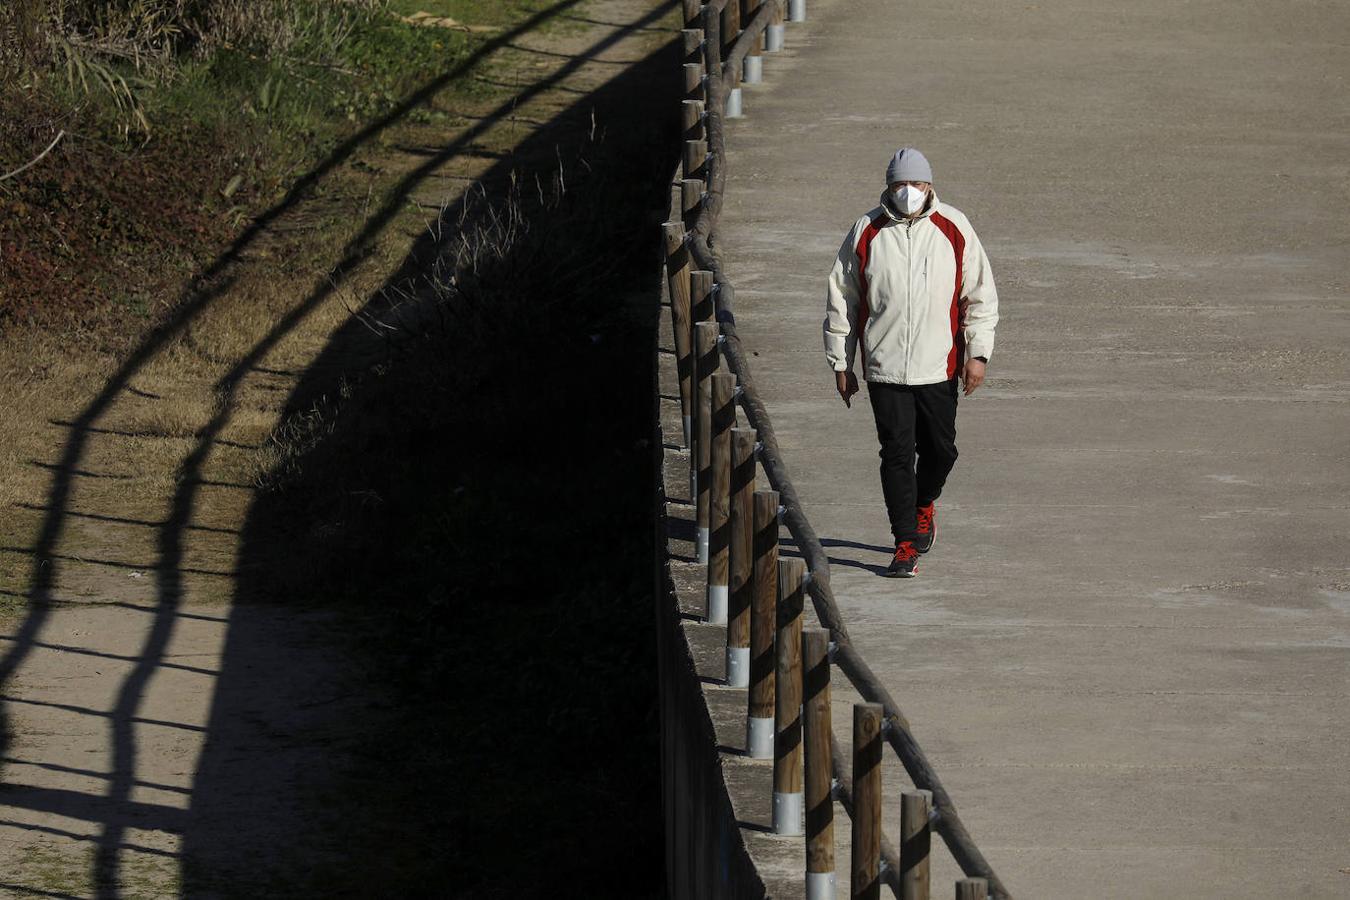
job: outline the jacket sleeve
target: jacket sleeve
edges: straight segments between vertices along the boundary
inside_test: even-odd
[[[859,313],[860,285],[857,257],[855,250],[859,229],[856,223],[844,241],[827,280],[826,315],[823,327],[826,359],[832,370],[838,372],[852,370],[858,337],[857,318]]]
[[[991,358],[994,345],[995,330],[999,320],[997,293],[989,260],[972,227],[968,232],[964,254],[961,308],[967,360],[976,357]]]

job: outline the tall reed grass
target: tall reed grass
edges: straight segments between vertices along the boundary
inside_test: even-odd
[[[283,58],[302,46],[312,62],[329,63],[363,16],[382,10],[388,0],[121,0],[9,0],[0,6],[0,85],[5,89],[34,89],[53,79],[78,96],[108,100],[127,130],[150,131],[140,96],[145,88],[172,76],[176,63],[186,58],[202,58],[223,47],[273,59]]]

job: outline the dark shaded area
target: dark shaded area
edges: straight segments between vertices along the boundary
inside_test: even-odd
[[[492,53],[578,4],[582,0],[560,0],[545,10],[484,43],[473,54],[406,97],[402,102],[343,141],[319,164],[297,180],[279,202],[257,218],[181,293],[170,316],[146,335],[99,392],[68,426],[71,432],[60,449],[60,459],[47,498],[47,509],[34,548],[26,613],[10,647],[0,658],[0,690],[22,666],[47,618],[59,570],[50,556],[65,532],[73,486],[71,476],[86,453],[91,436],[101,432],[94,426],[124,392],[143,396],[130,382],[169,341],[185,332],[198,316],[220,299],[232,283],[232,267],[290,211],[308,197],[321,181],[359,150],[436,96],[438,91],[473,72]],[[471,146],[481,133],[514,110],[514,99],[492,113],[429,161],[406,177],[389,204],[372,214],[350,248],[351,252],[321,279],[315,291],[275,325],[271,333],[227,375],[225,384],[217,386],[232,393],[221,406],[221,414],[197,438],[198,449],[218,440],[218,431],[234,405],[233,388],[312,308],[328,296],[353,262],[359,261],[366,245],[390,223],[413,189],[441,162]],[[173,585],[159,590],[158,606],[167,619],[175,615],[179,598]],[[0,703],[0,749],[7,752],[12,740],[4,705]],[[168,545],[188,520],[176,516],[163,524]],[[522,94],[543,90],[549,82],[541,82]],[[190,492],[183,503],[175,498],[175,507],[191,506]],[[176,565],[167,547],[163,562]],[[185,472],[194,469],[191,458],[183,463]],[[152,664],[159,656],[146,652]]]
[[[446,211],[391,283],[344,328],[301,380],[291,400],[299,430],[287,437],[306,448],[260,496],[244,528],[239,604],[232,611],[224,664],[185,831],[184,874],[187,893],[263,896],[649,897],[663,889],[652,584],[652,358],[659,292],[659,241],[678,144],[678,60],[673,47],[630,68],[544,126],[485,179],[486,193]],[[238,751],[253,740],[260,708],[320,679],[305,653],[283,659],[258,657],[281,608],[312,616],[315,601],[339,613],[349,641],[328,717],[296,710],[297,738],[326,741],[354,765],[337,779],[296,780],[292,767],[251,765]],[[279,847],[262,848],[258,832],[239,826],[252,809],[270,809],[281,793],[307,806],[308,813]],[[473,268],[441,269],[439,290],[426,279],[469,232],[488,238]],[[277,697],[259,698],[259,685],[272,685]]]
[[[155,603],[138,609],[153,617],[132,671],[118,687],[113,711],[73,710],[108,718],[114,757],[103,794],[40,789],[6,793],[5,802],[99,824],[93,862],[98,897],[121,897],[129,830],[155,828],[185,834],[184,891],[193,896],[560,895],[557,885],[603,865],[622,896],[642,896],[641,875],[659,878],[659,860],[645,852],[643,820],[655,822],[655,749],[650,742],[649,587],[651,552],[647,502],[650,379],[658,217],[646,219],[674,166],[672,61],[645,60],[547,126],[516,159],[498,166],[488,184],[503,189],[511,171],[559,173],[568,187],[561,201],[550,200],[541,179],[538,206],[520,205],[528,233],[556,241],[509,243],[486,293],[460,292],[467,304],[411,303],[433,315],[402,331],[395,355],[353,323],[304,377],[293,407],[323,411],[295,433],[308,448],[261,501],[249,520],[222,676],[189,812],[135,801],[138,724],[186,727],[139,714],[180,618],[206,618],[180,610],[184,552],[206,460],[234,411],[240,385],[305,317],[333,294],[423,181],[499,121],[618,40],[615,34],[501,106],[406,175],[387,204],[373,210],[333,267],[215,385],[220,404],[180,463],[171,509],[158,528]],[[44,507],[25,617],[0,659],[0,687],[22,666],[45,622],[63,559],[55,551],[69,522],[72,485],[97,424],[148,361],[226,291],[233,263],[345,159],[493,51],[579,2],[562,0],[502,35],[339,146],[217,258],[71,423]],[[303,749],[361,762],[327,793],[256,753],[259,748],[304,763]],[[339,672],[312,650],[338,634],[354,639]],[[413,286],[440,243],[428,240],[409,261],[397,286]],[[295,657],[277,659],[278,631],[286,631]],[[0,750],[9,751],[8,718],[0,706]],[[270,813],[296,809],[300,818],[284,823]],[[655,24],[660,10],[637,20],[635,30]],[[376,297],[365,310],[378,318],[386,302]],[[452,209],[441,238],[460,222]]]

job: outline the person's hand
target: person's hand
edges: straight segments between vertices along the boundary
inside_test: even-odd
[[[851,371],[836,372],[836,386],[839,394],[847,406],[851,408],[851,397],[859,391],[856,375]]]
[[[971,359],[965,363],[962,374],[964,393],[965,397],[971,395],[984,381],[986,369],[986,364],[977,359]]]

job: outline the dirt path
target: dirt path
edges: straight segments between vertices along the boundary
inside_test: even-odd
[[[510,152],[534,130],[671,39],[669,10],[651,0],[559,2],[550,16],[563,26],[540,36],[527,27],[490,44],[491,81],[507,80],[509,98],[483,109],[449,109],[465,125],[455,132],[394,121],[363,135],[320,172],[298,203],[284,202],[246,234],[168,324],[125,361],[86,356],[56,344],[6,348],[0,360],[0,499],[8,512],[0,554],[0,589],[17,611],[3,625],[0,671],[5,738],[0,806],[0,896],[129,897],[228,895],[277,887],[272,874],[285,865],[292,885],[304,885],[295,863],[319,869],[351,848],[297,845],[294,827],[341,774],[363,765],[352,754],[353,723],[377,721],[386,703],[345,660],[352,620],[321,606],[322,597],[287,597],[284,606],[256,576],[257,548],[246,556],[241,535],[261,482],[305,440],[303,427],[276,434],[287,412],[303,412],[318,398],[293,394],[318,358],[338,371],[346,362],[323,355],[335,331],[400,267],[431,216],[458,200],[466,185],[509,164]],[[329,191],[359,161],[395,186],[366,206]],[[341,216],[349,233],[317,260],[307,231]],[[249,837],[219,843],[229,854],[213,854],[211,834]],[[403,112],[441,103],[433,89]],[[275,681],[277,659],[287,660],[285,683]],[[227,659],[231,675],[227,697],[219,690]]]

